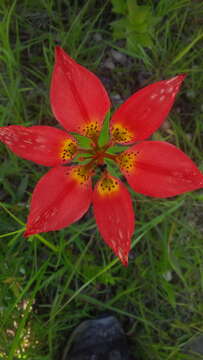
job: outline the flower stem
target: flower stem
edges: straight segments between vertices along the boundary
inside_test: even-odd
[[[87,153],[92,154],[92,150],[89,149],[79,148],[78,151],[79,152]]]
[[[35,236],[45,245],[53,251],[56,252],[60,251],[59,250],[58,248],[47,240],[45,238],[38,234],[33,235]]]
[[[104,158],[108,158],[115,161],[115,160],[117,156],[117,155],[110,154],[108,153],[104,153]]]

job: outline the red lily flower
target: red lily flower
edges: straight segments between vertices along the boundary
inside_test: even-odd
[[[19,156],[43,165],[53,167],[48,173],[43,176],[36,186],[32,196],[30,213],[28,219],[25,236],[63,228],[80,219],[87,210],[92,202],[97,225],[104,240],[121,260],[123,264],[127,266],[131,238],[134,231],[134,216],[131,198],[128,191],[122,182],[114,177],[104,168],[101,177],[92,191],[91,179],[96,167],[104,164],[107,158],[113,159],[118,166],[130,185],[135,191],[149,196],[163,198],[172,196],[203,187],[203,176],[194,163],[180,150],[168,143],[157,141],[144,141],[149,137],[160,127],[170,110],[185,75],[178,75],[168,80],[160,81],[148,86],[131,96],[112,116],[110,128],[111,140],[107,145],[100,146],[98,140],[104,119],[110,107],[110,102],[107,94],[100,80],[92,73],[69,57],[60,47],[56,47],[56,58],[51,85],[51,104],[54,115],[61,125],[69,132],[76,132],[91,139],[91,149],[80,149],[75,137],[62,130],[47,126],[33,126],[27,128],[15,125],[0,128],[0,140]],[[69,164],[77,154],[86,152],[89,157],[89,163],[74,165]],[[124,152],[112,155],[108,150],[114,143],[133,146]]]

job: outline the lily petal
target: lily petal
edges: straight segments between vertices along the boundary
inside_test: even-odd
[[[71,224],[79,219],[85,214],[89,207],[92,199],[92,190],[90,177],[86,176],[86,178],[80,176],[80,168],[82,167],[76,166],[65,167],[59,166],[52,169],[40,179],[34,190],[31,202],[31,206],[26,229],[24,236],[28,236],[39,233],[61,229]]]
[[[130,249],[131,237],[134,231],[134,215],[131,197],[124,185],[117,179],[110,175],[104,176],[96,185],[93,194],[93,207],[97,225],[102,236],[107,244],[121,260],[124,265],[128,265],[128,253]]]
[[[52,110],[56,118],[67,131],[76,132],[91,137],[98,134],[106,114],[110,107],[110,102],[106,91],[100,80],[91,72],[84,67],[78,64],[70,57],[65,53],[63,49],[58,46],[57,45],[55,53],[55,61],[54,70],[52,76],[50,97]]]
[[[129,184],[136,192],[153,197],[163,198],[175,196],[186,192],[195,190],[203,187],[203,174],[198,169],[192,160],[184,153],[173,145],[166,142],[154,141],[146,141],[135,145],[117,157],[117,163],[119,164],[121,172],[124,174]]]
[[[36,163],[41,164],[47,166],[55,166],[71,160],[75,154],[77,150],[77,144],[74,138],[65,132],[56,128],[48,126],[38,126],[26,127],[15,125],[0,128],[0,140],[4,143],[15,153],[19,156],[25,159],[33,161]]]
[[[123,104],[117,110],[112,117],[111,124],[111,132],[114,142],[125,144],[131,144],[137,141],[146,139],[152,135],[161,125],[167,116],[174,102],[176,94],[178,93],[180,86],[186,75],[179,75],[168,80],[159,81],[140,90],[133,95]]]

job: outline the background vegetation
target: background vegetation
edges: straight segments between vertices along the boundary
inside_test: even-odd
[[[202,248],[203,228],[203,192],[198,191],[167,200],[151,199],[132,192],[137,224],[128,268],[124,268],[100,238],[91,211],[80,221],[61,231],[39,235],[26,239],[22,236],[28,211],[29,198],[37,181],[47,169],[16,157],[1,144],[0,151],[0,348],[0,358],[5,360],[18,359],[46,360],[60,359],[67,340],[73,330],[81,321],[106,313],[114,314],[122,323],[129,340],[133,357],[140,360],[160,360],[201,359],[201,355],[185,353],[183,349],[191,340],[203,332],[203,306],[202,295],[203,285]],[[49,105],[49,87],[54,58],[54,46],[59,43],[74,58],[99,76],[110,93],[114,108],[139,88],[152,82],[182,73],[188,74],[172,112],[161,129],[152,138],[168,141],[175,144],[188,154],[203,171],[203,123],[202,119],[203,109],[202,91],[203,87],[203,4],[201,0],[148,0],[137,2],[135,11],[130,0],[127,8],[124,1],[75,0],[0,0],[0,125],[19,124],[27,126],[41,124],[57,126]]]

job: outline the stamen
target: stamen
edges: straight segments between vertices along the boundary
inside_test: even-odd
[[[127,128],[120,124],[113,124],[111,130],[112,136],[112,140],[117,143],[123,143],[127,142],[132,141],[133,137],[134,137],[133,133],[128,130]]]
[[[119,188],[119,184],[118,181],[111,177],[105,176],[99,181],[98,186],[98,192],[103,196],[107,195],[111,195],[113,193],[118,192]]]
[[[82,134],[82,135],[86,136],[90,138],[98,137],[99,133],[101,129],[98,122],[97,121],[93,121],[93,122],[86,123],[81,130]]]
[[[121,170],[127,173],[133,172],[136,164],[136,157],[137,157],[135,152],[131,152],[129,151],[127,152],[122,153],[117,156],[116,161],[119,166]]]
[[[82,166],[77,166],[72,169],[71,174],[74,179],[81,185],[83,185],[88,182],[89,178],[90,178],[91,174],[90,170],[85,166],[84,166],[80,165]]]
[[[60,152],[60,156],[64,162],[65,161],[72,159],[75,154],[77,150],[77,142],[72,139],[65,139],[61,147]]]

